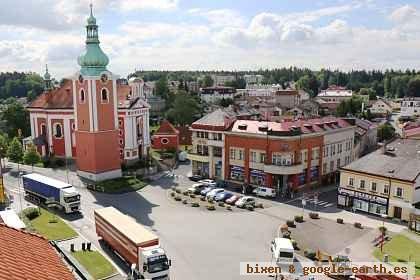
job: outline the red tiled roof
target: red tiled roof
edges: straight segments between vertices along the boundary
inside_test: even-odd
[[[0,258],[1,262],[0,271],[0,280],[54,280],[58,279],[63,280],[73,280],[77,279],[73,275],[61,260],[59,255],[47,240],[40,236],[30,233],[8,227],[4,224],[0,224]]]
[[[163,120],[160,125],[159,129],[153,134],[156,135],[171,135],[171,134],[175,135],[179,134],[178,130],[168,121],[167,120]]]
[[[39,96],[33,101],[29,104],[28,108],[32,108],[55,109],[73,109],[72,80],[65,80],[65,81],[62,87],[51,90],[43,93]]]

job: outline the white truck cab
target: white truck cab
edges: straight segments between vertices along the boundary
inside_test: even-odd
[[[139,265],[140,274],[146,279],[150,279],[169,280],[169,268],[171,265],[171,260],[168,260],[164,250],[158,246],[153,247],[148,247],[139,251],[139,260],[143,260],[142,265]]]
[[[277,264],[293,264],[294,258],[294,248],[290,239],[286,238],[276,238],[272,241],[271,246],[271,251],[273,255],[273,259],[275,260]]]
[[[60,205],[62,206],[65,211],[65,213],[71,213],[76,212],[80,210],[80,195],[77,190],[73,187],[69,187],[63,188],[61,193],[60,194]]]

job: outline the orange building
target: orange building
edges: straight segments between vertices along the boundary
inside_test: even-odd
[[[98,26],[91,10],[91,14],[87,21],[86,51],[77,59],[81,69],[69,78],[58,88],[54,88],[51,82],[51,78],[47,68],[44,77],[46,91],[31,103],[28,107],[30,113],[31,131],[31,136],[41,155],[45,156],[54,155],[60,157],[72,158],[76,160],[79,175],[88,179],[96,181],[113,178],[121,176],[121,162],[129,163],[145,156],[150,145],[149,128],[149,105],[145,102],[142,88],[144,84],[141,79],[137,79],[129,84],[107,69],[109,59],[99,46]]]

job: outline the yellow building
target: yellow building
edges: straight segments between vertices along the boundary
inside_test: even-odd
[[[340,173],[340,185],[338,189],[338,205],[344,207],[360,211],[378,215],[384,215],[406,221],[410,221],[410,214],[412,216],[420,211],[416,206],[420,208],[420,140],[406,139],[397,139],[385,147],[380,149],[357,160],[346,166],[341,168]]]

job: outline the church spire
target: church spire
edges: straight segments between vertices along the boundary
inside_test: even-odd
[[[87,35],[86,40],[86,52],[78,58],[78,62],[81,67],[81,74],[95,76],[100,74],[100,72],[105,71],[107,66],[109,62],[109,59],[99,46],[100,43],[98,35],[98,26],[96,23],[96,19],[93,14],[93,7],[90,3],[90,15],[87,20],[86,31]]]
[[[45,90],[48,91],[52,89],[52,83],[51,76],[48,71],[48,66],[46,63],[45,67],[44,82],[44,84]]]

